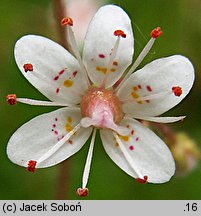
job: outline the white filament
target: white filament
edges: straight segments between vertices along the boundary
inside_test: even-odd
[[[81,125],[80,127],[80,124],[77,125],[66,135],[58,142],[49,150],[41,157],[37,160],[37,166],[40,162],[41,163],[47,159],[52,155],[60,148],[67,142],[65,141],[68,141],[73,134],[80,129]]]
[[[87,157],[85,166],[82,180],[82,187],[83,189],[86,188],[88,182],[90,170],[91,164],[93,153],[94,146],[96,134],[96,128],[94,128],[94,129],[90,145]]]
[[[156,39],[155,38],[151,38],[146,45],[139,55],[138,57],[129,70],[125,76],[122,81],[117,88],[118,89],[120,88],[125,81],[135,70],[140,64],[143,60],[147,54],[148,54],[154,43]]]
[[[17,101],[18,102],[30,105],[46,106],[63,106],[67,107],[68,106],[72,106],[71,104],[63,103],[56,102],[46,101],[36,100],[25,98],[18,98],[16,99]]]
[[[74,33],[71,26],[67,26],[68,33],[69,45],[70,45],[73,52],[79,63],[84,76],[87,82],[88,86],[90,86],[90,82],[88,77],[86,69],[82,61],[81,57],[76,41],[74,34]]]
[[[101,86],[104,87],[105,87],[106,82],[108,77],[108,75],[110,71],[109,71],[116,56],[120,41],[120,37],[121,38],[119,35],[116,41],[110,57],[107,67],[108,70],[103,80],[103,82]]]
[[[154,122],[161,123],[171,123],[179,121],[181,121],[187,116],[172,117],[157,117],[141,116],[131,116],[136,119],[140,119],[142,120]]]
[[[125,158],[130,166],[133,170],[136,175],[137,179],[138,178],[144,179],[143,175],[140,172],[137,167],[132,158],[127,151],[127,150],[124,145],[121,141],[118,135],[114,132],[113,133],[113,134],[120,148],[120,149],[125,157]]]

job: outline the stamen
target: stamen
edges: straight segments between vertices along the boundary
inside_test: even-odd
[[[133,96],[131,100],[131,98],[128,98],[120,101],[123,103],[133,103],[133,101],[139,102],[142,101],[148,101],[153,100],[164,97],[170,94],[170,91],[166,91],[158,93],[148,95],[148,96],[139,97],[135,98]]]
[[[37,160],[37,164],[39,164],[46,160],[47,159],[51,156],[60,148],[67,142],[65,141],[68,141],[72,135],[73,136],[80,128],[80,124],[77,125],[66,135],[58,142],[50,149],[40,158]]]
[[[130,155],[127,151],[127,150],[124,145],[121,141],[121,140],[117,134],[113,132],[114,138],[115,136],[116,141],[119,145],[119,149],[120,148],[122,152],[125,157],[125,158],[130,166],[131,167],[138,178],[143,179],[143,177],[139,170],[138,169],[135,163]]]
[[[174,86],[173,88],[172,86],[172,91],[176,97],[177,95],[179,98],[182,94],[182,88],[179,86]]]
[[[7,101],[9,105],[14,105],[18,102],[17,101],[16,97],[17,99],[16,94],[8,94],[7,97]]]
[[[116,30],[114,33],[115,36],[119,36],[118,37],[116,41],[110,57],[110,59],[108,63],[107,68],[110,69],[112,65],[116,65],[117,67],[118,63],[119,62],[114,61],[115,58],[117,53],[120,41],[120,36],[124,38],[126,38],[126,34],[121,30]],[[103,87],[105,87],[106,80],[107,82],[108,74],[110,73],[106,73],[106,74],[103,80],[101,87],[105,88]],[[115,70],[113,69],[110,70],[111,72]]]
[[[36,167],[37,161],[34,160],[30,160],[28,163],[27,171],[28,170],[30,172],[36,172]]]
[[[69,17],[66,17],[61,20],[61,25],[64,26],[73,26],[73,19]]]
[[[124,31],[120,30],[116,30],[115,32],[114,30],[114,35],[120,37],[120,36],[124,38],[126,38],[126,33],[125,35]]]
[[[157,38],[163,34],[163,32],[162,32],[160,27],[155,28],[153,31],[152,29],[151,35],[153,38]]]
[[[161,123],[171,123],[179,121],[183,121],[186,116],[172,117],[157,117],[141,116],[134,116],[136,115],[132,116],[133,118],[142,120],[154,122]]]
[[[68,37],[70,48],[71,46],[72,51],[77,59],[79,63],[83,74],[87,82],[88,86],[90,86],[90,83],[86,69],[82,61],[81,57],[76,41],[72,28],[69,26],[67,29],[68,33]]]
[[[88,188],[78,188],[76,193],[77,193],[78,196],[84,197],[88,196],[89,192]]]
[[[118,37],[116,41],[113,49],[108,63],[107,68],[110,69],[113,64],[113,62],[116,56],[120,41],[120,37]],[[108,74],[110,73],[106,73],[101,86],[102,87],[104,88],[105,86],[106,80],[107,82]]]
[[[113,85],[115,89],[121,82],[122,82],[123,78],[122,76],[114,85]]]
[[[143,179],[139,178],[138,178],[135,180],[142,184],[146,184],[148,181],[148,176],[144,176]]]
[[[85,166],[82,180],[82,189],[85,189],[86,188],[89,176],[91,164],[93,153],[94,146],[96,134],[96,127],[93,132],[93,133],[89,149],[87,157]]]
[[[160,32],[162,32],[160,28],[161,27],[158,27],[151,32],[155,32],[154,37],[152,35],[152,37],[148,42],[136,60],[127,73],[120,84],[119,85],[118,87],[117,85],[116,91],[120,88],[125,81],[135,70],[140,64],[149,52],[153,45],[157,37],[156,37],[158,32],[158,38],[162,33]]]
[[[68,106],[72,106],[71,104],[63,103],[56,102],[46,101],[35,100],[26,98],[16,98],[16,101],[19,102],[30,105],[46,106],[66,106],[64,107]]]
[[[24,64],[23,67],[25,72],[32,71],[33,71],[33,65],[30,63],[26,63],[28,64]]]

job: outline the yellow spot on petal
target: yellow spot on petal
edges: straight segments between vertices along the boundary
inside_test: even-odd
[[[139,96],[136,92],[132,92],[131,94],[134,99],[139,98]]]
[[[108,69],[104,67],[100,67],[98,66],[97,65],[96,70],[101,72],[105,74],[106,74]]]
[[[67,119],[68,123],[70,123],[71,125],[72,121],[72,117],[69,116]]]
[[[65,80],[63,84],[65,87],[71,87],[73,85],[73,81],[69,79],[67,80]]]
[[[133,89],[134,91],[138,91],[138,86],[134,86]]]
[[[67,123],[65,126],[66,131],[69,132],[74,128],[69,124]]]
[[[117,141],[115,144],[116,147],[119,147],[119,145]]]
[[[143,101],[139,101],[136,103],[143,104]]]
[[[129,136],[125,136],[119,135],[120,138],[126,142],[128,142],[130,138]]]
[[[117,69],[113,68],[109,70],[112,72],[115,72],[116,70]]]

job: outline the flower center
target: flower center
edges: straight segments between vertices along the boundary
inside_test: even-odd
[[[81,102],[81,112],[83,117],[81,121],[81,125],[84,127],[94,126],[100,128],[104,128],[111,129],[122,135],[124,135],[128,133],[128,129],[119,125],[118,125],[121,121],[123,117],[122,104],[112,90],[108,90],[104,88],[100,87],[91,87],[88,91],[83,97],[83,98]]]
[[[113,117],[113,121],[118,124],[122,120],[123,116],[122,108],[122,104],[112,90],[107,90],[103,88],[91,87],[88,91],[83,97],[82,101],[81,102],[81,108],[82,116],[91,118],[98,117],[97,115],[102,115],[102,118],[104,114],[109,117]]]

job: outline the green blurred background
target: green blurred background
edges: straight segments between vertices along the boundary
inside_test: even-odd
[[[52,1],[48,0],[1,0],[0,5],[0,115],[0,189],[0,199],[55,199],[58,186],[58,175],[60,168],[60,164],[50,168],[38,170],[35,174],[27,172],[26,169],[13,164],[9,161],[6,155],[6,146],[9,138],[17,128],[30,119],[40,114],[53,110],[53,108],[42,107],[32,107],[27,105],[19,104],[16,106],[9,106],[6,102],[6,95],[10,93],[15,93],[21,97],[25,97],[39,99],[45,99],[44,96],[31,86],[21,74],[15,63],[13,52],[15,42],[22,36],[28,34],[37,34],[45,36],[59,42],[59,39],[52,11]],[[157,26],[161,26],[165,34],[157,41],[152,50],[143,63],[143,64],[159,57],[168,56],[174,54],[181,54],[190,58],[194,65],[196,70],[196,82],[189,96],[178,106],[173,110],[169,111],[166,116],[171,115],[186,115],[188,116],[184,122],[174,124],[174,129],[180,131],[184,131],[200,144],[201,142],[201,127],[200,123],[201,119],[200,111],[201,103],[201,78],[200,73],[201,68],[200,64],[201,52],[201,0],[176,0],[172,1],[152,0],[121,0],[111,2],[123,7],[132,19],[135,36],[135,58],[143,48],[149,38],[150,31]],[[186,176],[182,177],[174,176],[170,182],[158,185],[154,184],[141,185],[118,168],[109,158],[105,153],[101,144],[99,136],[96,142],[89,183],[90,195],[87,199],[201,199],[201,167],[199,162],[196,169]],[[67,199],[81,199],[75,195],[76,189],[81,186],[81,180],[88,148],[86,144],[79,153],[68,159],[68,168],[66,171],[68,178],[66,185],[68,188],[66,196]]]

